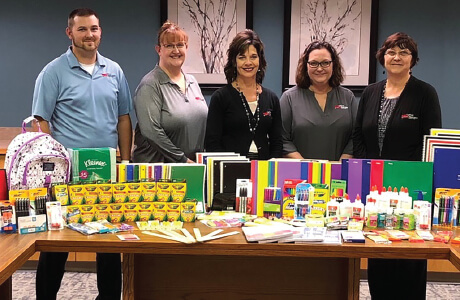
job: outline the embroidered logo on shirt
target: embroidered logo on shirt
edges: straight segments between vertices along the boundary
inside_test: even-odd
[[[419,117],[412,115],[414,114],[403,114],[402,116],[401,114],[401,119],[417,120],[418,118]]]
[[[263,113],[263,115],[264,117],[271,116],[271,111],[267,111]]]
[[[104,77],[108,77],[108,75],[109,74],[105,73],[100,74]]]
[[[348,109],[348,106],[346,106],[341,104],[339,105],[335,105],[335,109],[342,109],[343,110]]]
[[[195,100],[202,101],[204,101],[204,99],[199,97],[195,97]]]

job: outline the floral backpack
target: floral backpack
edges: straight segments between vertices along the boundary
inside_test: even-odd
[[[5,158],[5,168],[7,173],[7,177],[9,190],[30,189],[44,187],[50,187],[52,182],[62,182],[67,183],[70,176],[70,162],[69,155],[64,146],[58,142],[47,133],[42,132],[40,128],[38,132],[26,132],[26,124],[35,119],[32,117],[28,117],[23,121],[22,128],[22,133],[16,136],[8,146]]]

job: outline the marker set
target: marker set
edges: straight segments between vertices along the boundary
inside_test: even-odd
[[[264,189],[264,217],[268,218],[273,217],[281,218],[281,207],[282,203],[281,194],[281,188],[275,187],[268,187]]]

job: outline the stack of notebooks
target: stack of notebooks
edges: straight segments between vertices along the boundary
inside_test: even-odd
[[[209,208],[213,208],[213,202],[215,198],[216,194],[223,194],[235,200],[236,194],[236,179],[249,179],[251,174],[251,163],[247,158],[236,153],[230,152],[204,152],[202,153],[197,153],[197,162],[206,165],[206,203]]]
[[[424,142],[423,159],[427,162],[433,162],[433,189],[441,188],[460,189],[460,129],[431,129],[430,135],[424,136]]]
[[[287,225],[281,225],[277,226],[271,225],[260,225],[262,226],[248,227],[241,227],[244,233],[248,242],[269,243],[312,243],[335,244],[342,244],[340,233],[339,231],[329,231],[324,227],[295,227]]]

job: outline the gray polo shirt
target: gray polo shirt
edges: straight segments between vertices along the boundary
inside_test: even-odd
[[[324,113],[322,110],[312,91],[295,86],[283,93],[280,102],[283,126],[283,153],[286,154],[298,151],[304,158],[313,159],[325,159],[333,161],[339,160],[342,154],[352,154],[352,131],[356,117],[358,102],[351,91],[342,87],[338,87],[334,88],[328,93]]]
[[[192,75],[185,74],[186,86],[186,94],[182,93],[178,85],[172,81],[166,73],[157,65],[154,69],[144,76],[136,90],[134,100],[134,104],[138,122],[135,132],[135,146],[133,154],[133,162],[186,162],[187,157],[195,161],[195,153],[203,150],[207,114],[208,108],[197,81]]]

